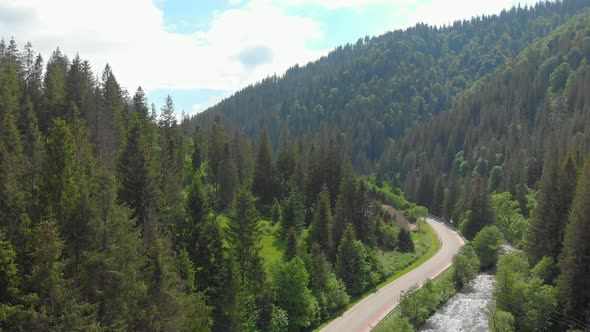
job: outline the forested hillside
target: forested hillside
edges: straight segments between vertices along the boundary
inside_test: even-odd
[[[568,154],[579,166],[587,154],[588,96],[586,92],[588,81],[588,59],[590,52],[589,14],[586,12],[560,27],[550,35],[533,44],[512,61],[472,87],[456,101],[452,109],[410,129],[399,141],[388,150],[381,163],[383,169],[394,170],[405,184],[405,191],[413,200],[431,207],[437,212],[455,220],[459,219],[453,208],[458,199],[452,191],[448,196],[445,204],[442,194],[434,201],[433,188],[438,185],[449,191],[457,187],[459,181],[469,183],[471,178],[489,178],[488,188],[492,191],[509,191],[523,199],[529,188],[536,188],[544,167],[557,166]],[[525,205],[521,204],[523,210],[528,211]],[[464,197],[470,196],[468,190]]]
[[[437,245],[435,236],[424,231],[411,234],[382,208],[368,182],[356,178],[339,140],[321,136],[309,146],[285,132],[276,153],[266,132],[255,138],[256,149],[242,132],[225,128],[218,117],[207,126],[192,127],[188,118],[178,119],[170,96],[159,111],[150,106],[141,87],[132,95],[119,85],[108,64],[98,80],[88,62],[76,55],[72,60],[57,49],[45,64],[29,43],[21,51],[13,39],[0,43],[0,329],[20,331],[94,331],[107,330],[152,331],[278,331],[306,329],[326,321],[350,302],[417,260]],[[403,204],[408,218],[415,222],[426,212],[398,195],[388,194]]]
[[[449,27],[433,27],[421,24],[403,31],[399,30],[376,37],[360,39],[355,43],[336,48],[326,57],[302,67],[291,68],[281,77],[270,77],[237,93],[196,118],[198,122],[209,121],[218,114],[230,124],[254,137],[267,128],[272,141],[277,143],[283,126],[287,128],[293,136],[304,130],[309,142],[323,122],[329,135],[344,134],[343,141],[357,171],[365,174],[376,170],[378,162],[384,151],[413,124],[451,108],[454,98],[479,79],[511,60],[536,39],[546,35],[573,15],[589,5],[587,1],[569,0],[557,2],[542,2],[531,7],[507,9],[499,15],[480,17],[455,22]]]
[[[383,169],[391,169],[399,175],[408,197],[455,222],[467,236],[472,236],[484,227],[493,224],[502,230],[505,237],[523,249],[527,255],[507,257],[501,264],[496,298],[499,311],[511,314],[515,330],[558,330],[567,326],[587,329],[590,318],[588,314],[588,269],[588,239],[587,188],[589,141],[587,133],[590,122],[590,95],[587,90],[590,83],[590,11],[584,11],[527,48],[512,61],[470,88],[457,100],[452,109],[410,129],[388,152],[382,160]],[[552,320],[534,318],[546,312],[558,316]],[[548,305],[534,307],[533,302]]]
[[[455,266],[440,283],[427,285],[419,294],[405,297],[403,326],[416,327],[457,289],[471,280],[479,270],[495,265],[501,243],[510,242],[520,251],[500,258],[491,323],[493,331],[546,331],[590,328],[589,148],[590,100],[590,2],[570,0],[507,10],[496,16],[476,18],[440,28],[421,25],[340,47],[318,61],[248,87],[195,118],[178,118],[170,96],[159,111],[150,105],[142,88],[130,92],[120,85],[108,64],[98,76],[81,56],[68,57],[58,49],[45,61],[28,42],[21,50],[14,39],[0,42],[0,329],[13,331],[77,330],[182,331],[307,331],[340,314],[348,305],[437,249],[436,236],[420,220],[429,211],[455,224],[471,242],[455,259]]]

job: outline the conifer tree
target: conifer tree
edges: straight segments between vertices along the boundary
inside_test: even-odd
[[[286,250],[284,256],[284,260],[287,262],[297,256],[297,233],[294,227],[290,227],[288,231],[288,233],[286,243]]]
[[[445,191],[444,199],[443,216],[446,219],[450,221],[454,217],[453,215],[455,210],[455,206],[458,199],[459,193],[459,186],[457,182],[456,174],[453,170],[449,177],[446,190]],[[454,221],[458,221],[456,217]]]
[[[260,243],[261,236],[258,226],[258,219],[253,197],[246,189],[242,188],[237,194],[234,202],[233,209],[230,219],[228,234],[229,241],[232,245],[234,254],[237,260],[238,267],[241,274],[241,281],[250,293],[259,297],[264,279],[264,274],[260,252],[261,248]]]
[[[120,154],[117,166],[117,177],[120,184],[118,192],[118,197],[121,203],[125,204],[131,208],[133,213],[132,217],[136,218],[138,224],[142,229],[144,236],[148,235],[155,224],[154,212],[156,207],[156,186],[153,165],[151,161],[152,157],[152,152],[151,147],[145,132],[146,131],[144,123],[137,118],[132,120],[128,131],[126,144]]]
[[[145,262],[142,256],[143,252],[143,243],[140,237],[140,232],[136,225],[134,220],[130,218],[131,210],[116,203],[115,179],[103,170],[97,179],[97,183],[94,191],[98,198],[93,212],[95,216],[90,223],[91,244],[84,258],[84,268],[87,273],[83,275],[85,292],[91,301],[98,304],[97,319],[103,327],[114,329],[119,328],[130,329],[141,318],[139,314],[142,310],[147,310],[144,306],[146,299],[146,287],[141,270]]]
[[[261,137],[260,145],[259,145],[254,169],[253,188],[253,194],[260,198],[260,202],[265,205],[270,205],[277,192],[277,187],[273,162],[272,150],[268,136],[268,132],[264,131]]]
[[[524,234],[524,246],[527,253],[532,264],[536,264],[543,256],[549,256],[555,258],[559,255],[558,248],[561,221],[558,215],[557,199],[558,191],[558,174],[556,161],[553,156],[549,156],[549,158],[545,164],[539,186],[539,190],[536,207],[532,212],[531,220]]]
[[[217,182],[219,186],[219,197],[221,211],[227,207],[231,204],[238,189],[238,175],[235,163],[230,153],[228,144],[226,144],[223,157],[220,162],[218,171],[219,175]]]
[[[314,214],[314,218],[311,224],[309,238],[310,243],[318,243],[321,249],[326,253],[330,252],[332,249],[332,220],[328,188],[324,185],[318,196]]]
[[[149,111],[147,99],[145,93],[141,87],[138,87],[132,99],[133,108],[133,112],[137,115],[139,120],[143,122],[147,120],[149,116]]]
[[[474,182],[473,192],[470,204],[471,217],[470,218],[463,227],[462,231],[467,238],[472,238],[484,227],[491,224],[493,221],[494,216],[490,205],[486,182],[482,177],[477,177]]]
[[[342,279],[351,295],[361,294],[367,285],[369,276],[369,268],[365,260],[366,256],[364,252],[363,244],[356,239],[354,228],[350,223],[345,228],[338,251],[335,268],[338,276]]]
[[[415,248],[413,240],[409,231],[405,228],[401,228],[398,237],[398,242],[397,247],[400,251],[405,252],[414,252]]]
[[[102,74],[101,81],[101,93],[103,104],[102,112],[97,112],[98,119],[97,120],[97,147],[101,162],[109,168],[113,167],[115,161],[117,156],[116,152],[122,145],[126,136],[126,131],[124,125],[124,107],[123,92],[112,71],[110,66],[107,64]]]
[[[590,159],[587,159],[577,185],[565,233],[565,240],[563,245],[563,249],[558,262],[561,271],[558,281],[558,285],[561,301],[563,305],[565,314],[585,323],[590,325],[590,278],[588,278],[588,267],[590,264]]]
[[[292,186],[289,196],[285,199],[283,211],[282,234],[285,239],[290,228],[293,227],[298,233],[301,232],[305,222],[305,212],[303,200],[300,193],[296,187]]]
[[[434,190],[433,201],[431,207],[432,213],[437,216],[441,216],[443,212],[444,206],[444,198],[445,194],[444,181],[442,176],[438,176],[434,186]]]

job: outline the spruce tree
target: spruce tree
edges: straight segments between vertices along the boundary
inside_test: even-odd
[[[590,325],[590,279],[588,276],[588,269],[590,262],[590,159],[587,159],[577,185],[565,233],[565,240],[563,245],[563,249],[558,262],[561,271],[558,281],[558,287],[565,314],[585,323]]]
[[[144,303],[146,299],[146,287],[141,270],[145,262],[143,256],[143,242],[140,237],[140,232],[134,220],[130,218],[131,210],[118,204],[116,200],[115,179],[103,170],[97,178],[97,183],[94,189],[97,199],[93,212],[95,216],[90,223],[91,242],[84,258],[84,291],[94,304],[98,302],[97,319],[103,327],[114,329],[118,328],[129,329],[141,318],[139,314],[142,310],[146,310]]]
[[[260,202],[265,205],[270,205],[275,197],[276,193],[278,193],[273,162],[272,149],[268,136],[268,132],[264,131],[261,137],[260,144],[258,148],[254,170],[253,187],[253,194],[260,198]]]
[[[284,260],[288,262],[292,259],[297,256],[297,233],[294,227],[290,227],[288,231],[286,243],[286,250],[284,256]]]
[[[310,243],[318,243],[321,249],[326,253],[331,252],[332,248],[332,220],[328,188],[324,185],[318,196],[314,214],[314,217],[310,227],[309,239]]]
[[[366,257],[362,243],[356,239],[354,228],[350,223],[345,228],[338,251],[335,268],[338,276],[342,279],[351,295],[357,295],[362,293],[368,283],[369,275],[369,268],[366,261],[365,262]]]
[[[138,225],[141,226],[144,236],[148,235],[153,227],[156,221],[153,215],[156,207],[156,190],[157,190],[153,164],[152,163],[152,150],[147,136],[144,122],[136,118],[132,120],[128,131],[126,144],[120,154],[117,166],[117,177],[120,184],[118,192],[118,197],[121,203],[125,204],[131,208],[133,212],[132,217],[136,218]]]
[[[405,228],[401,228],[399,233],[398,236],[398,240],[397,247],[399,251],[404,252],[414,252],[415,248],[413,240],[411,236],[411,233]]]
[[[470,204],[471,217],[463,227],[462,232],[468,239],[472,239],[481,229],[493,222],[494,217],[490,205],[486,182],[482,177],[477,177],[474,182],[473,192]]]
[[[298,233],[302,231],[305,221],[305,212],[303,200],[300,193],[297,188],[293,187],[292,186],[289,196],[285,199],[283,211],[282,232],[282,237],[286,238],[290,228],[293,227]]]
[[[236,166],[230,153],[228,144],[226,144],[223,157],[220,162],[218,171],[219,175],[217,182],[219,186],[219,206],[221,210],[225,209],[227,207],[231,204],[238,189],[238,176]]]
[[[532,212],[531,220],[524,234],[524,246],[527,253],[532,264],[536,264],[543,256],[549,256],[555,258],[559,255],[559,236],[561,233],[560,229],[563,224],[558,215],[559,208],[557,207],[558,183],[558,174],[556,161],[551,154],[543,169],[542,177],[540,181],[536,207]]]
[[[264,276],[262,264],[262,258],[260,255],[261,246],[260,245],[261,236],[258,226],[258,219],[253,197],[246,189],[242,188],[237,194],[233,206],[233,210],[230,219],[228,234],[229,243],[232,243],[233,253],[237,257],[237,262],[241,275],[241,279],[246,288],[254,294],[258,295],[261,289],[264,280]]]

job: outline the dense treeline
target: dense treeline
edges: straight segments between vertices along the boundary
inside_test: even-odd
[[[274,331],[299,330],[320,323],[387,276],[376,253],[381,248],[390,252],[397,248],[400,255],[415,251],[411,234],[400,232],[395,220],[381,210],[381,204],[374,201],[365,181],[355,178],[340,137],[332,137],[324,129],[310,146],[284,129],[278,150],[273,149],[267,132],[262,133],[254,145],[240,132],[226,129],[217,117],[210,125],[191,129],[188,118],[178,119],[170,96],[158,113],[139,87],[132,96],[120,86],[108,64],[98,80],[87,63],[78,56],[70,60],[57,49],[45,64],[28,43],[21,51],[14,40],[0,43],[0,328],[8,330],[109,330]],[[277,230],[276,240],[286,244],[283,261],[267,269],[261,250],[262,227],[271,222]]]
[[[304,129],[307,143],[324,122],[328,133],[345,133],[343,140],[356,170],[364,174],[376,171],[378,162],[389,146],[415,123],[451,108],[454,98],[478,80],[514,58],[533,41],[547,34],[588,5],[587,1],[569,0],[553,2],[542,2],[530,7],[516,7],[496,15],[473,18],[469,20],[457,21],[447,27],[433,27],[421,24],[403,31],[398,30],[376,37],[360,39],[355,43],[339,47],[323,58],[306,66],[290,68],[282,77],[273,76],[246,88],[197,117],[197,122],[210,121],[219,114],[233,126],[243,129],[249,136],[257,136],[266,127],[272,142],[279,142],[282,127],[286,126],[294,136]],[[390,168],[382,168],[386,173]]]
[[[494,237],[490,230],[487,239],[502,237],[523,249],[525,253],[507,255],[500,264],[496,289],[497,309],[490,318],[494,331],[550,331],[570,328],[587,329],[590,322],[587,308],[588,252],[585,228],[588,220],[585,199],[588,146],[587,127],[590,123],[588,119],[588,59],[590,55],[590,14],[586,11],[530,46],[512,61],[471,87],[457,100],[452,109],[410,129],[388,152],[389,158],[381,159],[385,168],[400,171],[390,179],[402,182],[408,196],[454,221],[475,246],[489,224],[499,231]],[[485,265],[479,252],[481,267],[492,266],[497,258],[492,256]]]
[[[539,181],[544,166],[552,166],[556,175],[561,162],[568,154],[571,159],[569,168],[582,162],[587,151],[585,128],[587,124],[587,95],[585,91],[588,78],[588,57],[590,53],[590,38],[588,34],[588,14],[582,14],[526,50],[513,61],[474,86],[457,100],[453,109],[409,130],[387,153],[388,157],[381,160],[384,169],[396,169],[408,196],[418,202],[439,210],[440,215],[460,222],[462,208],[472,203],[462,197],[476,196],[483,189],[500,192],[509,191],[516,197],[525,216],[529,216],[530,208],[526,206],[526,196],[531,194],[530,189],[543,184]],[[560,199],[567,200],[571,195],[571,188],[564,187]],[[433,195],[439,191],[440,182],[446,187],[444,195]],[[565,203],[556,214],[568,210]]]

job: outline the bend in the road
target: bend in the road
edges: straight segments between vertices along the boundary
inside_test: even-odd
[[[441,246],[438,252],[432,257],[424,263],[399,278],[384,286],[355,305],[339,317],[334,320],[321,330],[323,332],[348,332],[368,331],[373,327],[398,305],[399,300],[402,293],[415,286],[421,287],[428,279],[432,279],[437,276],[452,265],[452,258],[459,250],[464,243],[463,238],[449,226],[441,222],[427,217],[427,222],[437,235],[441,242]]]

